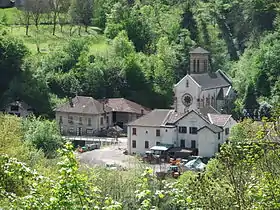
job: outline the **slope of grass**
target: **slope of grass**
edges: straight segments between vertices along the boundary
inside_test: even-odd
[[[38,29],[33,25],[30,26],[28,36],[26,36],[26,30],[25,26],[20,24],[21,11],[14,8],[10,9],[0,9],[0,20],[2,32],[4,31],[9,34],[15,37],[22,39],[25,45],[28,47],[32,54],[41,53],[47,53],[51,51],[56,47],[63,45],[73,38],[85,37],[89,39],[91,44],[89,47],[91,54],[98,54],[106,52],[108,49],[108,45],[104,36],[99,33],[100,31],[99,29],[94,27],[90,27],[86,33],[84,28],[81,29],[81,35],[78,35],[78,26],[71,27],[70,25],[63,26],[62,31],[59,25],[57,25],[56,32],[54,36],[52,33],[53,25],[39,25]],[[72,32],[70,37],[70,28]],[[1,20],[5,19],[5,21]]]

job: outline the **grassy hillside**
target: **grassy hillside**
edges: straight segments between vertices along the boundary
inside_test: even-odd
[[[89,28],[88,32],[85,32],[83,28],[81,31],[81,35],[78,35],[78,26],[72,27],[72,34],[70,37],[70,30],[71,26],[67,25],[63,26],[63,30],[61,31],[60,27],[61,26],[57,25],[56,34],[52,36],[52,25],[40,25],[38,31],[34,25],[29,26],[29,34],[30,35],[26,36],[25,26],[20,24],[20,19],[21,11],[15,8],[9,9],[0,9],[0,28],[3,31],[23,40],[24,44],[28,47],[30,51],[34,54],[38,53],[38,49],[42,53],[47,53],[56,47],[62,45],[68,41],[69,39],[83,37],[87,37],[90,41],[91,44],[90,49],[90,53],[94,54],[106,52],[108,49],[108,45],[104,36],[98,33],[100,29],[93,27]]]

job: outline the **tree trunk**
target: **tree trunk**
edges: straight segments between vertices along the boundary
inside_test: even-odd
[[[72,36],[72,30],[73,26],[71,24],[70,29],[70,36]]]
[[[78,35],[81,36],[81,24],[78,29]]]
[[[28,15],[26,22],[27,20],[26,25],[26,36],[30,35],[29,34],[29,28],[30,22],[30,18]]]
[[[89,26],[85,25],[85,32],[88,33],[88,27]]]
[[[56,30],[57,17],[57,13],[55,10],[53,18],[53,33],[52,33],[54,37]]]

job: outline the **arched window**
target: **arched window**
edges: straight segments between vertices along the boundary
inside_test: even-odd
[[[194,58],[193,63],[193,72],[196,72],[196,60]]]
[[[197,72],[201,71],[200,70],[200,62],[201,61],[197,60]]]
[[[211,106],[214,106],[214,97],[212,95],[211,100]]]
[[[186,87],[189,87],[189,82],[190,81],[186,80]]]

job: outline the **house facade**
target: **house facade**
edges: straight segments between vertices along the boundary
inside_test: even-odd
[[[11,114],[16,116],[25,118],[33,114],[33,110],[29,105],[22,101],[15,101],[13,102],[8,104],[3,111],[5,113]]]
[[[231,80],[221,71],[212,72],[209,66],[209,52],[199,47],[190,52],[191,66],[186,76],[174,86],[174,109],[157,109],[138,119],[128,124],[128,151],[130,154],[135,153],[143,153],[153,146],[164,144],[174,145],[176,147],[197,149],[200,156],[211,157],[219,150],[220,145],[224,143],[228,138],[231,128],[236,122],[229,114],[220,114],[229,99],[230,100],[232,96]]]
[[[56,120],[60,127],[61,132],[63,135],[76,136],[92,136],[97,134],[104,129],[106,129],[112,125],[112,114],[111,109],[98,101],[91,97],[77,96],[70,101],[55,109],[56,116]]]

